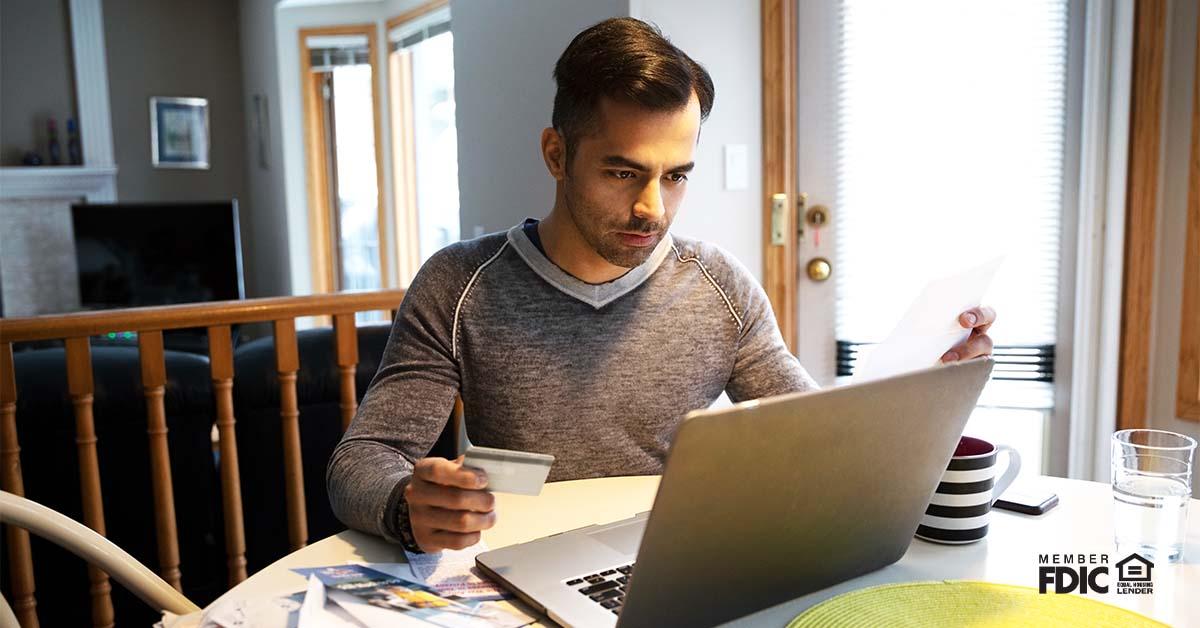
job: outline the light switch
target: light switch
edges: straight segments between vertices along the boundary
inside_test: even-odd
[[[725,164],[725,190],[742,190],[748,187],[748,153],[746,144],[728,144],[724,146]]]
[[[481,225],[475,225],[473,231],[473,236],[477,238],[484,235],[484,227]]]

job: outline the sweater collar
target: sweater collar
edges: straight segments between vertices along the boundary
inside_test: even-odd
[[[626,294],[644,283],[658,268],[671,250],[673,243],[671,235],[667,233],[644,262],[618,278],[602,284],[589,284],[567,273],[552,262],[532,243],[523,229],[523,224],[517,224],[507,232],[507,240],[530,268],[543,279],[560,291],[597,309],[602,307]]]

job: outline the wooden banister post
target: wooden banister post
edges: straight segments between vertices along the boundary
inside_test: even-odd
[[[19,496],[25,496],[20,461],[20,451],[16,423],[16,389],[12,343],[4,342],[0,347],[0,464],[2,468],[0,475],[3,490]],[[38,626],[34,593],[35,589],[31,552],[28,531],[12,525],[6,527],[6,534],[13,601],[13,609],[21,625],[26,628]]]
[[[343,433],[349,426],[357,410],[355,377],[357,363],[359,359],[357,345],[357,332],[354,314],[339,314],[334,317],[334,324],[336,351],[340,382],[340,407]]]
[[[298,420],[299,415],[296,385],[297,373],[299,369],[298,351],[294,319],[275,320],[274,332],[276,364],[280,389],[280,408],[285,470],[285,486],[288,511],[288,527],[290,546],[293,551],[305,546],[307,539],[307,524],[302,461]]]
[[[105,528],[93,413],[93,401],[94,385],[89,341],[89,337],[74,337],[65,339],[68,383],[69,393],[74,407],[76,422],[76,439],[79,461],[81,493],[85,524],[101,535],[105,535]],[[88,570],[91,587],[93,624],[98,628],[107,628],[115,625],[110,593],[111,589],[108,575],[96,567],[89,565]]]
[[[230,327],[222,325],[208,328],[211,373],[217,409],[217,424],[219,436],[220,464],[229,583],[231,587],[246,579],[244,526],[238,465],[232,391],[234,373],[232,355],[232,343]]]
[[[147,430],[155,505],[155,518],[158,546],[159,570],[161,577],[177,590],[182,592],[177,530],[168,442],[168,430],[166,421],[164,401],[166,376],[162,331],[139,331],[138,341],[141,376],[147,412]]]

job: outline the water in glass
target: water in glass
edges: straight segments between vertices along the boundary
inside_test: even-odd
[[[1175,479],[1140,476],[1131,476],[1113,483],[1114,507],[1114,526],[1118,551],[1123,555],[1128,552],[1136,552],[1154,560],[1176,561],[1182,556],[1189,492],[1187,486]]]

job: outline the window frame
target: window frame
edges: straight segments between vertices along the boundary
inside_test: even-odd
[[[336,227],[332,222],[337,215],[330,203],[329,157],[331,149],[323,127],[322,80],[312,69],[308,41],[310,37],[356,35],[367,37],[368,59],[372,75],[372,100],[377,192],[377,217],[380,236],[380,285],[384,288],[391,287],[386,238],[387,213],[383,172],[383,157],[378,36],[376,23],[308,28],[299,29],[300,63],[306,169],[310,261],[313,293],[326,293],[335,291],[340,283],[336,265]]]

